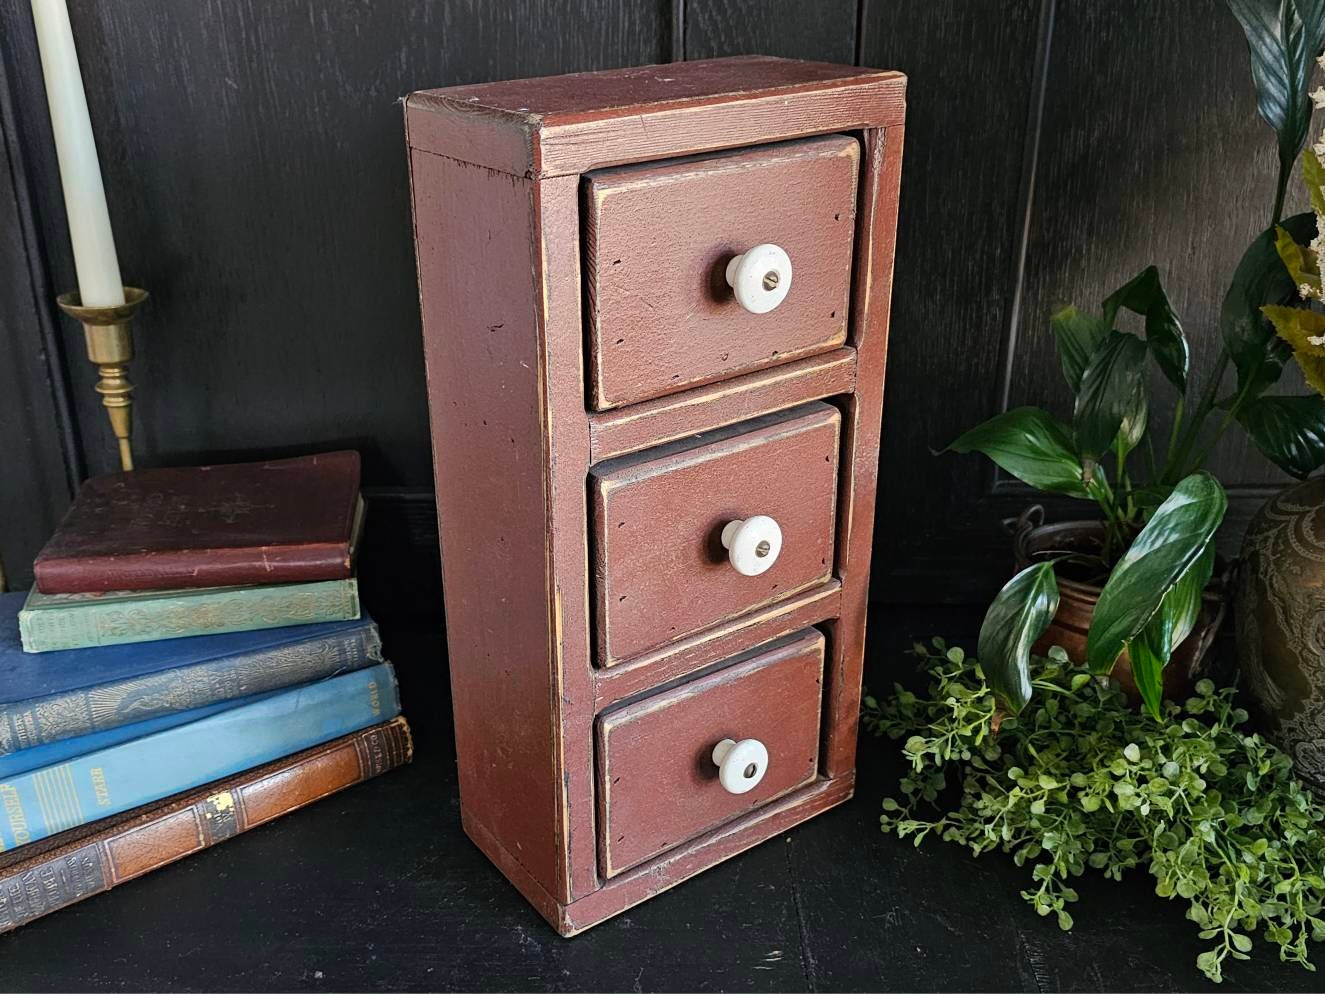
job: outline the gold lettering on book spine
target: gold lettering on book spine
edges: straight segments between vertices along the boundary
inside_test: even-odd
[[[0,803],[3,807],[16,846],[20,846],[30,841],[31,837],[26,816],[17,789],[8,784],[0,784]]]

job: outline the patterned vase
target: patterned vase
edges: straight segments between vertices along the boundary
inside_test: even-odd
[[[1261,712],[1267,735],[1294,758],[1298,775],[1320,790],[1325,788],[1325,479],[1313,479],[1289,488],[1268,501],[1253,520],[1243,542],[1235,599],[1238,654],[1248,690]]]

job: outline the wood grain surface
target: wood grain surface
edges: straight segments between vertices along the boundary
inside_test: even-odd
[[[597,723],[599,758],[598,788],[600,849],[604,877],[613,876],[719,824],[739,816],[813,779],[817,769],[824,648],[824,637],[812,628],[706,676],[600,716]],[[721,786],[711,752],[722,739],[749,739],[761,740],[770,754],[765,773],[758,785],[744,794],[731,794]]]
[[[732,92],[694,95],[749,65],[747,59],[725,66],[686,64],[641,84],[639,71],[563,79],[498,86],[470,112],[466,88],[412,96],[406,107],[413,185],[435,459],[463,471],[437,490],[465,830],[564,935],[578,931],[850,795],[855,721],[843,721],[858,695],[868,571],[874,456],[878,433],[901,142],[900,76],[755,59],[777,76],[777,87]],[[592,465],[592,416],[586,408],[578,174],[488,168],[533,132],[529,148],[546,152],[548,131],[582,138],[577,154],[587,163],[599,158],[599,122],[693,110],[693,124],[635,151],[690,156],[733,139],[729,129],[751,102],[782,100],[794,135],[837,93],[865,120],[862,211],[854,216],[857,252],[846,305],[850,346],[785,378],[753,375],[727,390],[694,391],[693,403],[656,401],[636,420],[628,409],[612,418],[632,452]],[[596,709],[654,700],[658,692],[703,700],[730,677],[732,656],[815,620],[835,628],[825,732],[819,735],[824,658],[820,632],[807,738],[814,745],[796,793],[711,831],[703,818],[686,830],[704,837],[653,840],[627,858],[633,866],[667,842],[675,849],[645,873],[626,872],[595,843],[602,792],[594,790]],[[785,537],[780,561],[758,578],[741,577],[726,564],[719,537],[723,524],[763,512],[780,521]],[[635,115],[637,83],[647,91],[682,95]],[[535,118],[500,105],[514,93],[529,94]],[[784,122],[748,136],[764,145],[788,136]],[[746,402],[786,410],[737,421]],[[810,400],[845,373],[834,404]],[[849,150],[853,176],[860,148],[850,139],[817,144]],[[627,663],[620,680],[603,681],[604,663]],[[826,780],[810,785],[822,750]],[[836,527],[839,499],[852,521]],[[676,432],[721,425],[689,438]],[[449,135],[461,157],[445,155]]]
[[[857,61],[855,48],[857,11],[856,0],[686,0],[685,58],[698,59],[745,54],[762,54],[849,64]]]
[[[885,433],[883,489],[873,598],[982,600],[1002,578],[1010,558],[998,519],[1021,510],[1029,496],[975,459],[931,455],[974,422],[1011,403],[1066,401],[1043,318],[1068,300],[1091,306],[1144,262],[1157,261],[1188,329],[1198,374],[1207,367],[1214,315],[1235,253],[1266,218],[1273,164],[1267,132],[1255,113],[1244,39],[1225,9],[1206,0],[1070,4],[1051,0],[685,0],[620,4],[607,0],[407,0],[387,5],[144,0],[131,6],[70,0],[124,275],[154,292],[138,324],[136,439],[142,465],[267,457],[345,445],[362,449],[369,487],[431,487],[398,100],[412,89],[663,61],[757,52],[901,69],[911,75],[911,137],[902,210],[889,410],[908,430]],[[74,325],[56,313],[52,296],[75,282],[29,9],[0,4],[0,77],[10,109],[4,124],[15,208],[2,210],[5,325],[23,358],[9,370],[23,386],[0,391],[0,432],[30,473],[0,493],[6,515],[0,550],[18,581],[68,496],[60,474],[114,469],[115,453]],[[1230,538],[1281,477],[1234,430],[1212,465],[1233,483]],[[1080,509],[1058,501],[1052,513],[1066,518]]]
[[[934,454],[967,428],[999,410],[1002,348],[1011,321],[1028,119],[1032,113],[1041,0],[1001,0],[973,5],[965,0],[863,0],[861,57],[866,64],[896,66],[909,74],[907,141],[898,226],[893,309],[896,330],[890,351],[885,423],[881,449],[873,597],[898,600],[978,598],[996,590],[1011,555],[997,518],[981,502],[994,481],[985,459]]]
[[[481,80],[660,62],[669,51],[670,13],[664,3],[620,3],[615,0],[520,0],[498,3],[422,0],[376,4],[249,0],[143,0],[127,5],[74,0],[69,4],[124,278],[153,294],[136,323],[135,442],[143,465],[294,454],[315,446],[360,448],[368,485],[429,485],[431,469],[410,221],[407,161],[402,151],[400,100],[413,89]],[[0,4],[0,53],[13,94],[19,135],[51,293],[73,288],[75,282],[29,4]],[[62,334],[72,339],[66,363],[90,472],[119,467],[74,323],[56,316]],[[37,304],[55,312],[43,289]]]
[[[1022,305],[1008,358],[1009,406],[1036,402],[1068,414],[1072,403],[1058,369],[1047,317],[1069,302],[1096,314],[1106,296],[1154,262],[1189,339],[1197,395],[1220,350],[1219,309],[1235,268],[1251,239],[1269,224],[1277,165],[1273,136],[1257,115],[1245,41],[1236,20],[1216,4],[1207,16],[1192,16],[1199,6],[1191,3],[1153,5],[1140,0],[1123,0],[1105,9],[1089,4],[1061,4],[1055,17],[1035,175],[1035,196],[1026,257]],[[1237,488],[1287,481],[1235,425],[1208,464],[1226,485]],[[1158,444],[1168,436],[1175,391],[1151,363],[1152,431]],[[1193,80],[1190,60],[1151,60],[1155,51],[1200,53],[1200,83]],[[1302,184],[1294,178],[1285,214],[1309,209]],[[1279,391],[1304,392],[1298,369],[1290,363]],[[1101,149],[1113,149],[1113,168],[1097,169]],[[1140,332],[1143,319],[1124,313],[1122,327]],[[1135,36],[1147,39],[1144,46],[1126,44]]]
[[[833,568],[840,413],[828,404],[814,404],[653,450],[594,466],[591,480],[594,538],[592,555],[596,610],[597,663],[609,667],[827,580]],[[719,539],[727,522],[766,514],[778,522],[784,538],[781,553],[773,566],[757,577],[737,573]]]
[[[741,420],[783,410],[802,402],[849,393],[855,388],[856,350],[847,347],[738,377],[616,410],[590,413],[590,442],[593,461],[599,461],[732,424]]]
[[[833,348],[845,341],[859,160],[859,143],[845,136],[827,136],[676,162],[630,166],[588,174],[584,189],[586,314],[593,404],[596,409],[615,408]],[[729,260],[763,242],[777,244],[787,252],[792,264],[791,287],[785,299],[769,313],[753,314],[740,307],[724,277]]]
[[[547,568],[546,531],[549,511],[546,501],[537,298],[540,292],[532,260],[538,237],[531,183],[415,150],[412,159],[425,354],[432,405],[433,454],[439,468],[437,497],[442,559],[446,570],[446,619],[462,801],[470,815],[518,849],[528,872],[564,901],[570,897],[568,882],[558,874],[559,848],[551,827],[559,819],[554,757],[560,729],[548,704],[556,678],[548,658],[550,634],[545,606],[552,601]],[[463,292],[478,279],[503,291],[481,295]],[[533,452],[535,458],[511,458],[517,452]],[[513,615],[513,603],[533,608]],[[476,213],[467,206],[482,202],[485,210]]]
[[[594,674],[596,708],[603,710],[625,699],[715,666],[751,646],[762,645],[806,627],[823,624],[839,616],[841,603],[841,583],[834,578],[825,583],[760,609],[731,619],[623,664],[598,669]]]

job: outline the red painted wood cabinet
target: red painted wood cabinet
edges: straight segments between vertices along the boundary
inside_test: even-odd
[[[750,56],[413,93],[406,114],[462,807],[465,831],[562,935],[576,933],[852,796],[906,82],[899,73]]]

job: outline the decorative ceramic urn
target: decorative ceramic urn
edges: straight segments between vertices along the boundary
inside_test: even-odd
[[[1238,656],[1250,692],[1261,712],[1267,734],[1293,757],[1299,777],[1325,790],[1325,479],[1317,478],[1291,487],[1270,500],[1258,513],[1245,535],[1239,568],[1235,604]]]

